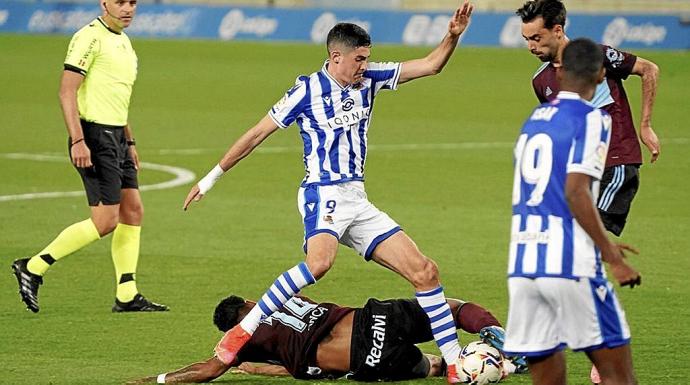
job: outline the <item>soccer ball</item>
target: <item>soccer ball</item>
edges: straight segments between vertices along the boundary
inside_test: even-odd
[[[503,359],[501,353],[493,347],[481,341],[475,341],[465,346],[462,350],[459,357],[460,369],[460,376],[462,381],[471,385],[480,385],[492,383],[497,383],[503,379]]]

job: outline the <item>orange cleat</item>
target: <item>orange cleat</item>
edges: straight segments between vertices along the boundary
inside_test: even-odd
[[[248,342],[251,337],[251,335],[241,328],[241,327],[238,323],[224,335],[214,349],[216,357],[222,362],[227,365],[231,365],[236,358],[238,353],[244,345]]]
[[[457,384],[462,382],[462,381],[457,372],[457,364],[452,364],[454,365],[448,365],[447,368],[446,379],[449,385],[450,384]]]

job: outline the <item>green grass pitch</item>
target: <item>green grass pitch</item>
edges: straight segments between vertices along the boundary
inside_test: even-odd
[[[190,185],[142,193],[146,210],[138,277],[139,289],[152,299],[170,305],[173,311],[163,314],[111,314],[115,282],[107,238],[60,261],[46,276],[40,294],[42,312],[32,315],[20,304],[10,266],[12,259],[35,254],[64,227],[88,216],[83,196],[0,202],[0,378],[2,384],[117,384],[133,378],[165,372],[208,356],[220,335],[211,324],[211,311],[220,297],[233,293],[257,299],[276,275],[300,261],[302,229],[296,206],[296,192],[303,173],[300,138],[295,127],[275,134],[258,151],[229,173],[202,202],[185,213],[180,208]],[[398,91],[380,94],[370,133],[367,189],[371,200],[398,221],[426,254],[438,261],[447,295],[482,303],[503,321],[507,312],[506,265],[512,173],[512,143],[523,120],[536,103],[529,80],[540,63],[525,50],[460,47],[442,74],[401,86]],[[326,50],[315,45],[134,40],[139,57],[139,75],[131,107],[131,120],[142,161],[190,169],[200,178],[214,165],[230,143],[268,111],[298,75],[319,70]],[[690,243],[690,136],[687,132],[690,73],[688,52],[645,51],[640,54],[658,63],[662,71],[653,123],[662,141],[662,154],[656,165],[643,165],[640,187],[623,240],[640,248],[641,255],[630,258],[645,276],[641,288],[618,290],[632,329],[635,366],[640,384],[682,384],[690,377],[687,355],[689,347],[690,290],[687,283]],[[11,158],[8,153],[66,155],[66,136],[57,99],[58,82],[69,37],[0,35],[0,111],[0,195],[80,190],[80,181],[67,160],[50,162]],[[358,307],[369,297],[409,297],[414,293],[408,283],[379,266],[363,262],[353,251],[342,248],[332,272],[304,293],[312,297]],[[375,45],[372,60],[404,60],[424,55],[429,49]],[[589,365],[584,355],[569,355],[569,383],[588,384]],[[273,379],[227,374],[217,382],[250,384],[293,383],[293,379]],[[636,76],[625,82],[636,117],[639,113],[640,81]],[[159,183],[173,178],[167,173],[143,169],[141,184]],[[529,376],[512,376],[506,384],[529,384]],[[438,352],[434,344],[425,344],[425,351]],[[442,384],[441,379],[411,382]]]

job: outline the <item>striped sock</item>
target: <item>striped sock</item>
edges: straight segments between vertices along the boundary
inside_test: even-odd
[[[458,341],[455,322],[449,306],[446,301],[442,286],[428,291],[417,292],[416,295],[418,302],[429,318],[431,327],[432,333],[445,361],[450,365],[454,364],[458,359],[461,348]]]
[[[277,277],[274,283],[245,317],[240,323],[243,330],[250,334],[253,334],[261,320],[269,316],[274,312],[279,309],[291,298],[306,286],[316,282],[312,274],[309,270],[306,264],[302,262]]]

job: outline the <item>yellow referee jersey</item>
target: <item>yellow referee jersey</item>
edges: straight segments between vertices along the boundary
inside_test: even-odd
[[[75,33],[71,40],[64,64],[64,69],[76,72],[86,76],[78,91],[78,106],[80,117],[85,120],[107,125],[124,126],[128,120],[128,109],[133,85],[137,75],[137,57],[129,39],[125,33],[117,33],[108,28],[107,24],[99,17]]]

